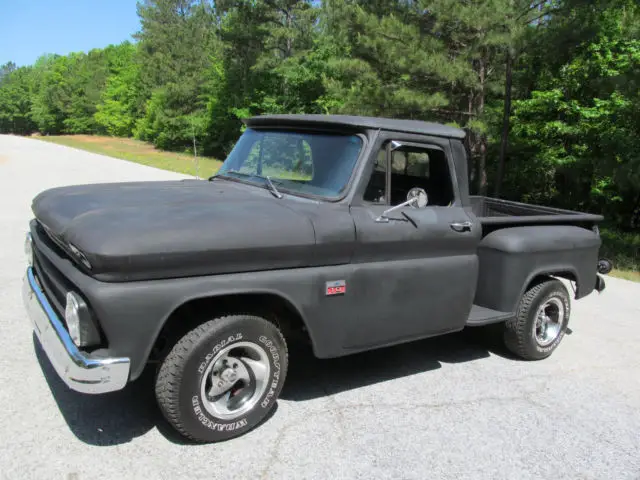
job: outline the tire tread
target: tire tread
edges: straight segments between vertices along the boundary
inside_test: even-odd
[[[519,303],[516,316],[504,323],[504,333],[503,337],[505,346],[513,353],[526,360],[535,360],[541,358],[528,352],[527,343],[529,336],[529,327],[528,322],[531,309],[534,302],[539,299],[540,292],[544,289],[551,285],[555,285],[555,289],[559,290],[568,295],[566,288],[562,282],[553,278],[547,277],[540,280],[527,290]]]
[[[193,436],[183,424],[180,412],[180,404],[179,395],[181,383],[181,374],[192,350],[201,338],[222,323],[228,323],[240,317],[244,319],[250,318],[254,321],[262,322],[275,326],[284,347],[285,362],[288,362],[288,349],[284,337],[276,324],[265,319],[251,314],[234,314],[219,317],[208,321],[198,326],[184,335],[172,348],[162,363],[158,371],[155,384],[155,392],[156,398],[164,417],[181,435],[194,442],[203,443],[207,442]]]

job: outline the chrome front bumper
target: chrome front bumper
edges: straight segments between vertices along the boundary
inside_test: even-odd
[[[79,392],[93,394],[99,394],[122,389],[126,384],[129,378],[130,358],[98,358],[79,350],[72,340],[63,324],[53,309],[37,281],[32,267],[28,267],[23,283],[22,293],[24,304],[33,324],[34,330],[42,347],[60,378],[72,389]]]

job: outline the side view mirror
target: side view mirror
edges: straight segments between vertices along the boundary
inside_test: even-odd
[[[407,200],[402,203],[385,210],[375,221],[379,223],[388,223],[390,219],[388,215],[392,212],[408,206],[415,208],[425,208],[428,203],[428,196],[425,190],[414,186],[407,194]]]

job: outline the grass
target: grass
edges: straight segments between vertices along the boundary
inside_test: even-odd
[[[628,270],[629,271],[613,269],[609,274],[610,276],[640,283],[640,271],[636,271]]]
[[[195,176],[196,170],[194,156],[190,154],[162,151],[157,149],[148,143],[128,138],[85,135],[65,135],[63,136],[41,136],[33,137],[40,140],[76,148],[125,160],[166,170],[193,175]],[[200,178],[206,178],[214,174],[219,168],[222,163],[214,158],[198,156],[198,169]]]
[[[636,233],[632,232],[623,232],[610,228],[603,228],[599,231],[603,242],[599,255],[612,261],[615,268],[610,274],[612,276],[629,280],[640,282],[640,232]]]

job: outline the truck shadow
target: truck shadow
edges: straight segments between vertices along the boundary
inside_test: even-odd
[[[48,385],[60,411],[70,429],[78,439],[88,444],[100,446],[110,446],[126,443],[137,437],[145,434],[156,426],[163,419],[155,400],[152,372],[146,372],[136,381],[130,384],[124,390],[101,395],[82,394],[69,389],[58,376],[34,333],[33,340],[35,353]]]
[[[290,351],[290,361],[286,384],[280,396],[283,400],[303,402],[327,395],[438,369],[444,363],[462,363],[489,357],[491,352],[505,357],[504,351],[492,349],[482,332],[470,330],[457,333],[333,359],[317,359],[309,349],[298,348]],[[33,339],[35,353],[48,385],[60,411],[70,429],[78,439],[88,444],[98,446],[111,446],[129,442],[155,428],[169,441],[180,444],[190,444],[167,424],[157,406],[154,393],[154,377],[152,369],[146,369],[139,379],[129,385],[123,390],[101,395],[86,395],[70,390],[58,376],[34,334]]]
[[[314,356],[310,348],[291,350],[286,384],[279,398],[295,401],[303,401],[404,377],[439,369],[443,363],[463,363],[489,357],[491,352],[504,357],[509,355],[494,345],[486,331],[474,329],[399,345],[332,359],[319,359]]]

